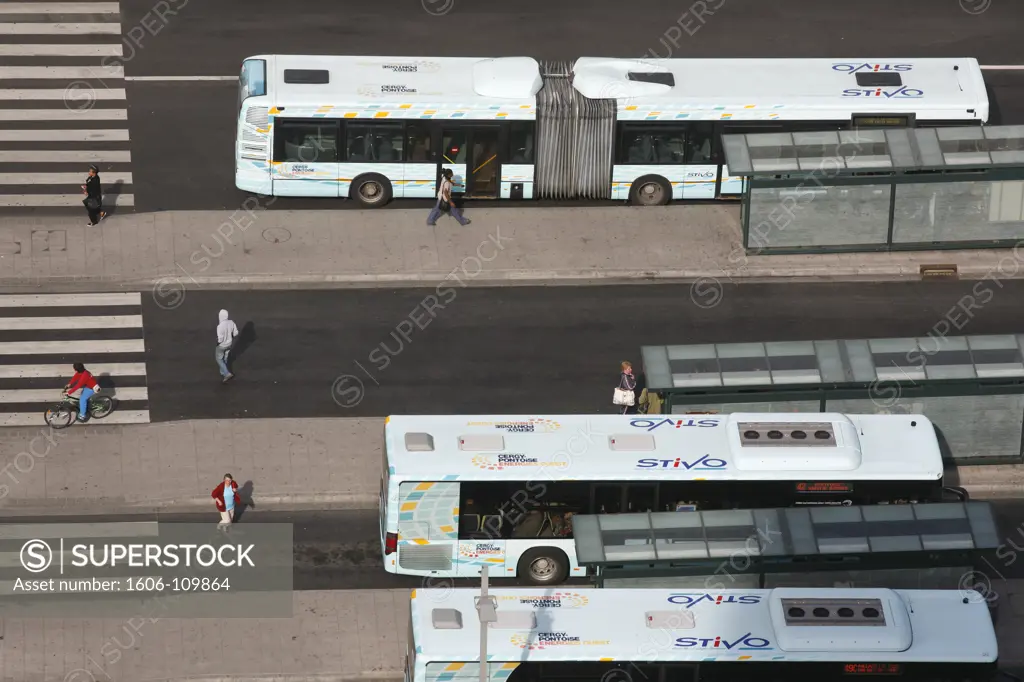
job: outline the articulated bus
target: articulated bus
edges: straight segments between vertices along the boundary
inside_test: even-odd
[[[966,499],[966,490],[943,487],[943,463],[934,425],[920,415],[734,414],[717,416],[700,415],[677,418],[616,415],[514,416],[391,416],[386,419],[380,492],[380,532],[384,565],[389,572],[414,575],[465,577],[478,576],[486,563],[493,577],[519,577],[535,584],[556,584],[587,573],[576,560],[572,530],[573,514],[615,514],[629,512],[772,508],[811,505],[861,505],[942,501],[947,498]]]
[[[261,195],[350,198],[367,207],[383,206],[392,198],[434,197],[440,168],[449,167],[456,175],[456,193],[479,199],[610,199],[655,206],[674,200],[739,198],[744,188],[742,177],[732,176],[725,162],[721,135],[757,132],[804,132],[808,148],[855,141],[836,132],[871,128],[984,124],[989,118],[989,103],[981,69],[976,59],[691,59],[641,60],[587,57],[572,63],[544,63],[527,57],[481,58],[439,58],[261,55],[244,60],[240,75],[236,141],[236,187]]]
[[[769,590],[726,590],[711,594],[652,589],[524,590],[490,590],[497,618],[486,632],[487,679],[496,682],[847,682],[858,679],[899,679],[905,682],[990,682],[1006,675],[998,670],[998,643],[987,605],[976,593],[955,590],[819,589],[779,589]],[[477,682],[480,678],[481,626],[475,603],[481,592],[471,589],[418,589],[412,594],[405,682]]]

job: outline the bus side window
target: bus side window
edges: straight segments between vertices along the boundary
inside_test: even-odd
[[[509,137],[509,163],[518,164],[533,164],[534,139],[532,122],[514,122],[510,124]]]
[[[594,508],[593,512],[597,514],[614,514],[621,513],[622,509],[622,501],[623,493],[622,486],[617,484],[597,484],[595,488]]]
[[[464,130],[457,129],[444,132],[442,148],[442,159],[441,163],[457,164],[466,162],[466,134]]]
[[[686,138],[686,164],[704,165],[713,163],[712,154],[713,129],[711,124],[692,124],[689,129]]]
[[[430,130],[425,127],[414,123],[409,123],[406,129],[406,162],[415,163],[430,163],[434,161],[434,155],[432,150]]]

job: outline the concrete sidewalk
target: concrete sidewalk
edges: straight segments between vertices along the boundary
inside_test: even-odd
[[[51,431],[47,427],[3,429],[0,441],[0,515],[15,516],[58,514],[100,514],[209,511],[215,513],[209,493],[229,471],[241,485],[251,481],[254,500],[259,510],[372,509],[377,507],[382,461],[383,419],[338,419],[214,420],[115,426],[76,426],[64,431]],[[961,467],[956,472],[961,484],[979,498],[1018,495],[1024,487],[1024,465]]]
[[[317,680],[358,680],[365,682],[402,679],[409,615],[409,590],[295,591],[292,618],[238,619],[40,619],[18,618],[0,619],[0,680],[16,682],[150,682],[237,680]]]
[[[23,218],[0,227],[0,288],[12,292],[38,289],[105,291],[154,288],[162,303],[171,306],[190,288],[210,286],[319,286],[430,285],[455,277],[466,285],[563,282],[786,278],[891,279],[918,277],[920,264],[958,264],[962,278],[1024,276],[1013,250],[781,256],[748,256],[742,248],[738,204],[659,207],[472,208],[472,224],[465,228],[446,218],[436,227],[426,227],[424,211],[397,209],[373,211],[266,211],[255,198],[235,212],[175,212],[114,216],[95,228],[87,228],[79,218]]]
[[[292,619],[156,619],[152,621],[117,619],[0,619],[0,679],[21,682],[208,682],[231,681],[276,682],[392,681],[402,679],[409,617],[409,590],[295,592]],[[997,629],[1001,667],[1024,665],[1024,581],[1011,581],[993,585],[999,591]]]

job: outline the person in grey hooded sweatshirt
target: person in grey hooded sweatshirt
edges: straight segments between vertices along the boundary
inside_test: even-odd
[[[227,310],[222,309],[219,313],[219,323],[217,327],[217,344],[215,352],[215,358],[222,376],[222,381],[226,383],[229,380],[234,376],[229,370],[227,366],[227,360],[228,354],[239,332],[235,323],[229,319],[229,315]]]

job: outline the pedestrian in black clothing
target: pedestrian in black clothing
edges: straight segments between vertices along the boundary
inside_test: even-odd
[[[83,201],[89,216],[90,221],[88,225],[93,226],[106,217],[106,212],[102,210],[102,195],[101,182],[99,174],[99,168],[95,165],[91,165],[89,169],[89,174],[86,181],[86,184],[82,186],[82,190],[86,197]]]

